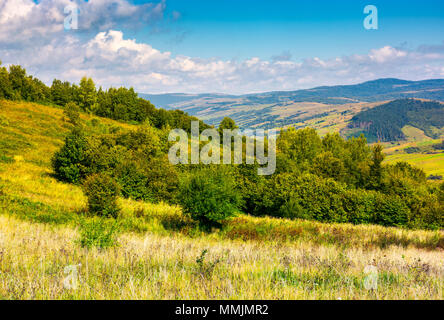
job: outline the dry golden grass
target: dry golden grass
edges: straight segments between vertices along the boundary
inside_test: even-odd
[[[443,299],[444,252],[429,251],[393,246],[385,249],[343,248],[336,246],[315,246],[305,243],[267,243],[221,240],[211,236],[192,239],[182,236],[161,236],[151,233],[141,236],[126,234],[119,238],[120,247],[104,250],[85,250],[76,245],[77,232],[69,228],[27,223],[8,216],[0,216],[0,297],[8,299],[338,299]],[[375,265],[379,271],[377,291],[368,290],[363,286],[366,275],[363,271],[367,265]],[[76,288],[64,287],[64,279],[69,275],[64,273],[64,268],[71,265],[79,265],[79,280]],[[208,249],[208,254],[202,267],[196,261],[204,249]],[[221,260],[212,268],[210,263]]]

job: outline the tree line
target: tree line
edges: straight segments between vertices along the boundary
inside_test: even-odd
[[[88,198],[88,210],[94,214],[111,217],[119,217],[118,196],[144,201],[180,204],[184,212],[206,228],[220,227],[226,219],[241,212],[252,215],[294,219],[307,219],[328,222],[347,222],[357,224],[375,224],[413,228],[443,229],[444,225],[444,184],[428,183],[424,171],[404,162],[388,165],[383,163],[384,155],[381,145],[368,146],[365,136],[344,139],[337,132],[321,137],[312,128],[282,130],[277,140],[276,173],[270,176],[258,176],[257,164],[219,165],[171,165],[167,155],[172,142],[167,141],[170,128],[181,128],[190,132],[191,122],[196,119],[181,111],[169,111],[155,108],[149,101],[139,98],[132,88],[96,89],[93,79],[83,78],[79,85],[54,80],[51,88],[27,73],[21,66],[13,66],[0,69],[0,98],[48,103],[64,107],[66,121],[70,123],[71,129],[62,146],[51,158],[55,177],[61,181],[81,185]],[[88,113],[137,124],[135,130],[102,123],[98,118],[88,121],[81,120],[80,113]],[[228,118],[222,120],[218,130],[236,128],[234,121]],[[244,151],[247,137],[242,137]],[[202,123],[201,130],[209,127]]]
[[[87,194],[114,194],[107,200],[94,198],[90,209],[100,214],[111,212],[117,217],[114,200],[118,196],[152,202],[161,201],[182,206],[184,213],[195,219],[205,228],[220,227],[226,219],[240,212],[256,216],[271,216],[279,218],[316,220],[326,222],[346,222],[356,224],[374,224],[412,228],[440,229],[444,227],[444,183],[440,185],[428,183],[424,171],[404,162],[391,165],[383,164],[384,156],[381,145],[369,146],[364,136],[346,140],[336,133],[321,138],[314,129],[308,128],[299,130],[291,129],[282,132],[277,141],[277,172],[270,176],[260,176],[257,172],[258,164],[220,165],[173,165],[169,163],[167,154],[170,145],[167,138],[168,131],[143,124],[136,130],[113,132],[107,129],[102,133],[85,126],[75,127],[67,137],[64,146],[53,156],[53,168],[58,179],[83,185]],[[109,204],[98,211],[96,201]]]
[[[19,100],[54,105],[64,107],[68,104],[75,104],[80,111],[117,120],[135,123],[142,123],[148,121],[153,126],[157,128],[167,127],[183,129],[190,133],[190,122],[199,120],[180,110],[168,110],[157,108],[147,100],[140,98],[133,88],[111,88],[104,90],[100,86],[97,90],[95,83],[91,78],[83,77],[78,85],[70,82],[54,79],[50,88],[37,78],[27,74],[25,69],[18,65],[11,65],[8,69],[0,66],[0,99]],[[202,130],[211,127],[201,121],[199,126]]]
[[[405,139],[404,133],[402,132],[402,128],[407,125],[411,125],[424,131],[427,136],[435,138],[439,138],[439,133],[432,128],[440,128],[444,127],[444,106],[441,102],[427,101],[423,101],[415,99],[399,99],[367,110],[361,111],[352,118],[349,127],[354,128],[360,128],[360,132],[365,133],[366,137],[372,142],[381,141],[395,141]]]

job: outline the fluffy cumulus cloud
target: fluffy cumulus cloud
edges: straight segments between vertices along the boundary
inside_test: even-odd
[[[32,0],[0,0],[0,46],[5,47],[25,47],[45,44],[57,37],[63,37],[65,32],[64,27],[65,18],[76,9],[78,13],[78,33],[83,34],[97,33],[99,31],[108,30],[117,26],[133,28],[139,26],[150,24],[162,19],[166,5],[165,0],[155,3],[149,3],[141,5],[134,5],[126,0],[41,0],[37,3]]]
[[[290,90],[321,85],[350,84],[385,77],[394,77],[414,80],[444,77],[444,46],[422,46],[415,50],[400,49],[388,46],[371,50],[366,54],[357,54],[324,60],[314,56],[298,62],[293,60],[290,52],[284,52],[266,60],[252,57],[243,61],[236,60],[204,59],[162,52],[148,44],[126,37],[120,28],[124,25],[137,28],[138,23],[152,23],[163,18],[166,1],[143,5],[134,5],[125,0],[93,0],[76,2],[81,12],[79,19],[79,29],[74,32],[65,31],[63,25],[64,18],[63,8],[73,2],[69,0],[41,0],[38,4],[31,0],[0,0],[0,60],[7,64],[22,64],[33,74],[49,83],[55,78],[77,82],[84,75],[93,77],[98,84],[104,87],[117,86],[134,86],[137,91],[153,93],[160,92],[217,92],[242,93],[277,90]],[[181,14],[175,13],[178,20]]]

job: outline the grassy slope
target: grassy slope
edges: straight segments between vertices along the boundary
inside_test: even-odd
[[[51,175],[49,158],[60,146],[69,127],[63,119],[62,110],[34,104],[0,101],[0,154],[6,153],[0,165],[0,229],[0,298],[16,299],[31,298],[99,298],[210,299],[215,298],[274,299],[323,298],[334,299],[377,298],[386,299],[443,298],[443,262],[444,232],[412,231],[374,226],[354,226],[240,216],[230,221],[224,230],[207,235],[194,232],[191,222],[181,216],[180,208],[161,204],[156,205],[121,199],[123,210],[119,220],[126,232],[119,237],[120,247],[103,251],[81,249],[76,242],[78,235],[76,219],[85,207],[85,199],[78,187],[57,182]],[[64,266],[81,263],[80,272],[81,280],[77,290],[63,290]],[[380,284],[375,294],[363,288],[364,267],[369,264],[375,264],[380,271]],[[195,260],[204,249],[209,249],[207,263],[221,259],[212,272],[209,267],[199,267]],[[130,129],[134,127],[100,118],[102,122]],[[84,122],[92,118],[82,114]]]
[[[439,175],[444,176],[444,153],[439,153],[435,154],[401,154],[389,155],[386,160],[388,163],[392,162],[405,161],[423,169],[428,175]]]
[[[434,144],[440,143],[443,139],[433,139],[425,135],[423,131],[411,126],[406,126],[402,129],[408,140],[392,145],[386,143],[385,153],[388,155],[386,159],[386,163],[395,163],[399,161],[404,161],[423,169],[427,175],[439,175],[444,176],[444,152],[435,150],[429,150],[429,152],[415,153],[410,154],[405,152],[404,149],[411,147],[425,148]]]

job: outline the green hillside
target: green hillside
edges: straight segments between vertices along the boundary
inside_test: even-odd
[[[277,129],[294,125],[298,127],[307,127],[317,123],[325,131],[338,130],[337,126],[330,128],[328,120],[334,118],[342,130],[344,120],[348,121],[361,110],[392,100],[407,98],[417,98],[444,101],[444,79],[417,81],[410,81],[395,79],[379,79],[355,85],[343,85],[327,87],[319,87],[305,90],[268,92],[242,95],[210,94],[140,94],[140,96],[150,100],[157,106],[168,109],[181,109],[208,122],[212,125],[216,125],[227,115],[234,119],[242,128],[250,128]]]
[[[388,275],[379,285],[378,295],[385,299],[442,298],[443,280],[438,270],[444,244],[443,186],[428,183],[424,172],[405,163],[385,166],[381,148],[368,146],[364,138],[343,139],[338,133],[320,137],[314,129],[286,130],[279,135],[276,173],[270,176],[257,175],[258,165],[194,166],[172,165],[166,158],[170,145],[167,138],[172,124],[188,131],[193,118],[182,112],[163,111],[135,98],[131,90],[95,90],[87,78],[79,85],[65,85],[81,95],[67,95],[68,102],[62,107],[54,102],[55,94],[32,96],[34,80],[24,75],[21,83],[12,89],[12,98],[0,102],[0,299],[223,299],[376,298],[363,284],[366,275],[362,271],[376,256],[381,263],[380,270]],[[81,280],[76,288],[68,290],[64,287],[65,267],[78,264]],[[434,268],[431,272],[417,274],[424,263]],[[25,102],[23,97],[47,100],[43,103]],[[418,291],[408,289],[414,284]]]
[[[405,140],[406,136],[402,129],[406,126],[411,126],[423,131],[426,136],[436,139],[440,137],[444,132],[444,104],[440,102],[428,101],[424,101],[416,99],[401,99],[377,106],[371,109],[362,111],[355,115],[351,120],[347,128],[356,130],[351,135],[358,135],[362,133],[371,141],[390,141]]]

